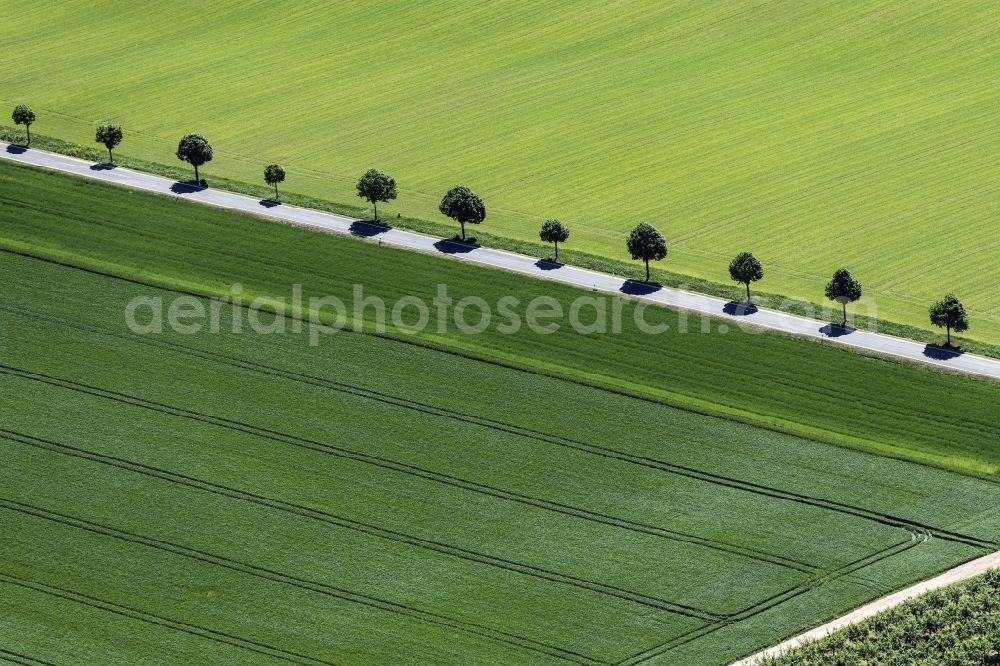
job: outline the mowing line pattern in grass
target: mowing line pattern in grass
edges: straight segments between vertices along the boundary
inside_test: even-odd
[[[401,196],[382,211],[443,222],[436,208],[445,190],[462,181],[485,196],[488,226],[500,235],[535,240],[542,220],[555,216],[572,224],[571,247],[622,259],[624,232],[642,218],[659,223],[671,241],[670,267],[682,273],[718,281],[733,254],[751,248],[767,266],[766,289],[815,302],[831,272],[847,261],[888,318],[927,328],[926,306],[952,289],[971,307],[979,339],[998,342],[995,211],[997,90],[990,84],[997,66],[997,15],[975,0],[957,0],[944,7],[898,1],[741,3],[722,7],[706,0],[621,2],[517,1],[472,6],[448,0],[421,3],[419,8],[387,2],[278,7],[262,2],[220,2],[208,17],[196,3],[123,9],[110,17],[76,0],[10,8],[0,29],[0,41],[17,49],[22,66],[0,73],[3,107],[30,102],[39,114],[32,130],[93,147],[94,127],[110,121],[126,128],[121,153],[174,166],[178,138],[195,130],[212,140],[216,158],[202,172],[260,184],[263,165],[277,161],[288,170],[287,190],[356,204],[355,180],[375,165],[398,179]],[[108,34],[128,36],[120,43],[109,43]]]

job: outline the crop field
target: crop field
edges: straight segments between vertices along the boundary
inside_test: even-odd
[[[1000,661],[1000,647],[996,638],[1000,633],[1000,571],[994,570],[969,581],[929,593],[857,625],[837,632],[819,641],[767,662],[761,666],[830,666],[860,663],[872,666],[906,663],[916,666],[936,666],[943,663],[956,664],[992,664]]]
[[[519,239],[536,239],[541,220],[558,216],[573,228],[568,248],[624,259],[623,233],[641,219],[653,221],[672,243],[665,267],[685,275],[725,282],[727,261],[738,251],[753,250],[766,265],[765,290],[818,303],[832,270],[847,265],[863,283],[881,318],[927,328],[927,305],[947,291],[958,292],[973,316],[972,338],[1000,343],[1000,307],[996,183],[1000,177],[995,113],[1000,93],[992,82],[1000,62],[998,15],[988,3],[965,0],[943,3],[903,0],[712,2],[706,0],[589,2],[357,2],[281,4],[258,2],[179,2],[116,6],[114,12],[94,11],[93,4],[74,0],[10,5],[0,26],[9,66],[0,71],[0,104],[31,103],[39,114],[33,132],[91,145],[95,123],[113,120],[126,128],[121,153],[171,165],[180,135],[202,131],[215,146],[215,159],[203,172],[257,183],[265,163],[278,162],[288,168],[288,190],[348,203],[358,201],[352,185],[363,170],[374,165],[398,178],[401,196],[383,212],[443,221],[436,208],[445,189],[462,182],[485,196],[490,232]]]
[[[132,299],[224,295],[239,280],[247,294],[282,294],[296,280],[306,293],[344,294],[355,283],[384,295],[430,293],[443,282],[458,296],[550,293],[562,302],[584,293],[434,257],[408,253],[21,167],[0,167],[0,331],[0,660],[65,664],[178,663],[316,664],[441,663],[722,664],[917,579],[1000,546],[999,486],[996,480],[997,385],[863,357],[784,336],[710,330],[643,340],[635,330],[591,338],[573,333],[415,336],[337,333],[310,347],[305,334],[232,332],[240,307],[224,306],[219,332],[134,334],[122,317]],[[980,478],[831,445],[827,441],[887,452],[981,474]]]

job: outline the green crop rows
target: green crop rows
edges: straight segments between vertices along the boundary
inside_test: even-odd
[[[753,250],[767,267],[762,289],[817,303],[832,270],[846,265],[860,278],[882,319],[927,328],[927,304],[951,289],[971,310],[974,340],[1000,343],[995,184],[998,180],[997,87],[989,84],[998,66],[997,15],[988,4],[967,0],[940,4],[894,0],[738,2],[507,2],[476,5],[446,1],[282,4],[254,2],[179,3],[121,6],[108,13],[76,0],[12,5],[0,23],[0,40],[12,56],[0,75],[0,104],[33,103],[39,118],[33,132],[90,145],[95,123],[114,120],[125,127],[124,155],[172,165],[178,138],[189,131],[203,132],[217,149],[204,173],[258,184],[264,163],[279,162],[288,169],[287,191],[358,204],[352,185],[362,170],[374,165],[395,176],[403,189],[386,213],[443,221],[435,209],[445,189],[462,182],[483,195],[490,211],[485,225],[492,234],[535,240],[542,219],[559,216],[573,228],[566,249],[623,259],[623,233],[641,219],[653,221],[671,240],[670,271],[723,283],[727,261],[738,251]]]
[[[335,333],[311,347],[305,334],[232,332],[231,319],[243,310],[225,305],[219,333],[135,335],[122,317],[131,299],[226,295],[238,281],[245,295],[283,295],[297,282],[306,294],[347,294],[354,283],[390,300],[403,293],[430,297],[441,283],[457,297],[551,294],[564,303],[586,292],[20,167],[0,165],[0,422],[0,525],[1,658],[67,664],[180,663],[511,663],[722,664],[872,598],[998,546],[1000,486],[994,481],[826,444],[878,450],[988,476],[996,470],[996,385],[854,355],[785,336],[707,329],[649,338],[628,327],[619,335],[455,333],[428,335]],[[676,312],[656,314],[676,325]]]
[[[946,664],[991,664],[1000,661],[1000,648],[996,639],[1000,632],[1000,609],[997,604],[1000,587],[1000,572],[992,571],[970,581],[932,592],[879,615],[857,626],[853,626],[784,656],[767,662],[761,666],[834,666],[840,664],[863,664],[874,666],[905,663],[917,666],[936,666]]]

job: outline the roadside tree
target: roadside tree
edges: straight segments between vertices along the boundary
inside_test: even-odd
[[[633,259],[645,261],[645,281],[650,282],[650,272],[649,263],[652,259],[658,261],[666,258],[668,250],[666,239],[656,228],[646,222],[642,222],[631,231],[626,240],[628,251]]]
[[[461,237],[463,241],[466,239],[465,224],[481,224],[486,217],[486,208],[481,198],[465,186],[456,186],[447,192],[438,207],[441,213],[459,222],[461,226]]]
[[[374,208],[374,220],[378,222],[377,202],[387,202],[397,197],[396,181],[377,169],[370,168],[360,178],[357,184],[357,196],[371,202]]]
[[[540,232],[540,239],[546,242],[550,242],[554,244],[554,260],[558,263],[558,246],[560,242],[565,242],[569,236],[569,229],[558,220],[554,219],[550,219],[543,223]]]
[[[833,300],[841,304],[843,309],[843,326],[847,325],[846,305],[856,301],[862,296],[862,289],[861,285],[850,273],[847,269],[839,269],[834,274],[831,280],[827,285],[825,290],[825,294],[828,299]]]

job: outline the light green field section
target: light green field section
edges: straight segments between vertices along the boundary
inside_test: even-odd
[[[998,151],[996,70],[1000,69],[999,14],[986,2],[871,1],[679,2],[361,2],[330,3],[188,2],[118,4],[107,11],[73,0],[7,6],[0,34],[7,58],[0,74],[0,103],[28,102],[38,110],[37,132],[89,144],[97,121],[119,121],[127,131],[122,153],[171,164],[179,135],[196,130],[210,137],[217,156],[204,172],[258,183],[263,164],[277,160],[289,169],[287,189],[345,202],[356,201],[352,182],[372,164],[397,176],[402,196],[384,212],[441,220],[435,208],[446,188],[464,182],[485,196],[491,232],[522,239],[535,239],[541,219],[559,216],[572,226],[571,247],[623,259],[623,233],[642,218],[656,223],[671,240],[670,270],[724,282],[727,260],[737,251],[752,249],[767,267],[764,290],[818,302],[828,275],[842,264],[856,271],[882,318],[925,327],[927,303],[952,289],[966,302],[973,317],[973,338],[1000,343]]]

